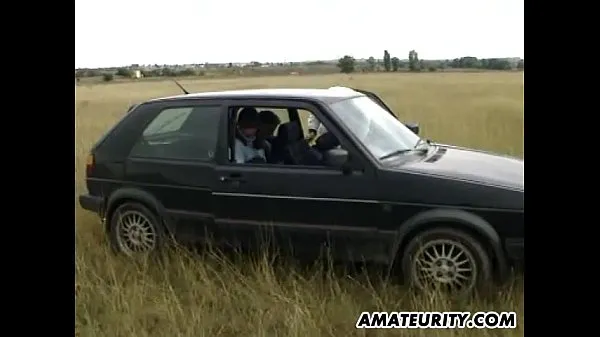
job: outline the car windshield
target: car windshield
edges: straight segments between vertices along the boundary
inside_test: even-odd
[[[362,96],[337,102],[330,105],[333,112],[339,119],[357,138],[368,151],[376,158],[380,158],[388,155],[392,153],[399,153],[413,149],[420,138],[387,111],[368,97]]]

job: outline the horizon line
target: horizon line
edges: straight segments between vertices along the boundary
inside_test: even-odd
[[[185,63],[173,63],[169,64],[165,63],[131,63],[127,65],[109,66],[94,67],[76,66],[74,70],[83,69],[91,69],[89,70],[101,69],[120,68],[129,67],[135,64],[139,65],[164,65],[169,66],[188,65],[211,64],[217,64],[219,65],[232,63],[233,64],[249,64],[253,62],[258,62],[262,64],[271,63],[275,64],[280,63],[298,63],[321,62],[334,62],[340,59],[332,58],[334,59],[302,60],[304,61],[255,61],[257,60],[249,61],[216,62]],[[432,61],[451,60],[468,57],[474,57],[478,59],[513,59],[515,58],[524,59],[524,56],[486,57],[480,57],[467,55],[466,56],[447,58],[419,59],[425,61]],[[373,56],[368,57],[353,57],[357,60],[366,60]],[[380,61],[384,58],[375,58],[376,61]],[[409,58],[404,58],[399,61],[407,61]]]

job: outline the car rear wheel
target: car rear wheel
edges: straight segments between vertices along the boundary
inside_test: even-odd
[[[420,290],[439,290],[455,294],[467,294],[486,285],[491,281],[492,275],[491,263],[488,254],[478,240],[463,231],[448,228],[437,228],[420,233],[410,241],[404,252],[402,262],[403,274],[408,284]]]
[[[163,235],[162,227],[160,221],[151,211],[141,204],[128,202],[121,205],[114,211],[111,217],[109,238],[112,247],[114,251],[133,257],[133,256],[149,254],[157,251],[162,243]]]

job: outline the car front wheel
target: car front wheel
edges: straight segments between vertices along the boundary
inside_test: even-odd
[[[489,283],[492,275],[491,264],[489,257],[482,245],[472,236],[462,231],[449,228],[436,228],[417,234],[409,243],[404,252],[402,262],[403,273],[408,284],[422,290],[434,289],[446,292],[462,294],[470,293],[474,290]]]
[[[128,203],[121,204],[113,213],[110,222],[110,231],[109,235],[111,246],[114,251],[133,257],[133,256],[152,253],[157,251],[160,246],[162,239],[162,228],[159,220],[153,213],[144,206],[138,203]]]

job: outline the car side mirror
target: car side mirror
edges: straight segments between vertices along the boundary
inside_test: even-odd
[[[414,133],[417,135],[418,135],[420,131],[420,127],[418,123],[410,122],[406,123],[403,124],[408,128]]]
[[[346,150],[339,148],[336,148],[329,150],[324,153],[324,161],[328,167],[334,167],[340,169],[344,171],[350,169],[349,160],[349,154]]]

